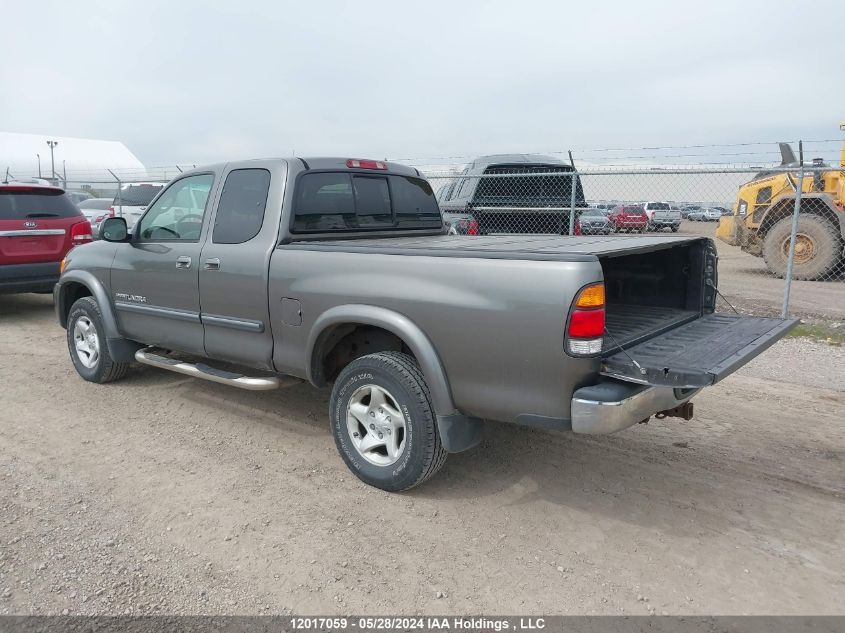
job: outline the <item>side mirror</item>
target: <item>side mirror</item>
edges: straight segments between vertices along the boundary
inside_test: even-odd
[[[110,217],[104,219],[101,223],[99,229],[99,236],[101,240],[112,242],[124,242],[128,241],[128,231],[125,218],[121,217]]]

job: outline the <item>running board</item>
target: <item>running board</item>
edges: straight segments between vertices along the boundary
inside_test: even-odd
[[[272,390],[300,384],[301,380],[291,377],[251,377],[219,369],[200,363],[195,364],[154,353],[154,348],[145,348],[135,352],[135,360],[144,364],[186,375],[247,390],[256,391]]]

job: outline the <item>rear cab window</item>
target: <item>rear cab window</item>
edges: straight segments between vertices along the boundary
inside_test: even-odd
[[[0,220],[35,218],[67,218],[81,215],[79,210],[62,190],[36,187],[0,187]]]
[[[367,174],[356,172],[315,172],[302,174],[298,180],[294,200],[294,216],[292,229],[293,233],[307,233],[426,228],[433,229],[441,228],[442,222],[438,205],[432,188],[425,179],[391,174]]]
[[[665,211],[671,210],[669,204],[667,203],[654,202],[647,205],[647,210],[657,210],[662,211],[667,210]]]

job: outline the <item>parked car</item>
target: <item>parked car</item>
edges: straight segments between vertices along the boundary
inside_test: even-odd
[[[651,231],[665,228],[669,228],[674,232],[678,231],[681,221],[681,216],[679,212],[672,210],[669,204],[665,202],[645,202],[644,209],[648,220],[647,225],[647,229]]]
[[[74,191],[66,191],[66,194],[71,201],[78,206],[82,202],[89,199],[93,198],[92,194],[86,192]]]
[[[552,157],[537,155],[492,155],[478,157],[469,164],[451,188],[441,188],[440,204],[445,222],[452,232],[463,235],[525,234],[569,234],[569,210],[572,203],[572,166]],[[575,209],[587,208],[580,177],[575,175]]]
[[[155,200],[130,233],[125,218],[105,218],[98,241],[70,251],[54,295],[59,323],[66,328],[69,357],[81,378],[103,384],[125,376],[131,361],[247,390],[275,389],[307,381],[319,386],[333,384],[329,409],[330,428],[343,461],[360,480],[385,490],[400,491],[422,483],[439,470],[448,454],[479,444],[485,419],[591,434],[611,433],[647,420],[651,415],[691,417],[690,400],[700,389],[718,382],[785,334],[797,321],[715,312],[717,253],[712,239],[696,236],[622,236],[613,240],[582,236],[521,235],[474,237],[447,235],[430,185],[413,167],[373,160],[330,158],[290,158],[226,163],[181,174]],[[147,399],[154,402],[160,389],[149,383]]]
[[[153,182],[137,182],[122,184],[113,201],[113,215],[117,217],[124,217],[130,230],[143,214],[149,204],[163,188],[165,184]]]
[[[701,208],[697,210],[689,212],[688,219],[694,221],[718,221],[722,216],[721,211],[715,208]]]
[[[642,205],[621,205],[614,208],[608,218],[614,230],[620,232],[638,232],[642,233],[646,230],[648,222],[647,216]]]
[[[104,218],[113,216],[113,198],[90,198],[80,202],[76,205],[89,221],[91,223],[93,234],[96,238],[99,225]]]
[[[700,210],[703,207],[693,205],[689,205],[681,208],[681,217],[684,219],[688,219],[689,214]]]
[[[61,188],[51,186],[16,184],[0,184],[0,293],[49,292],[58,280],[60,272],[60,263],[72,247],[91,241],[92,233],[90,224]]]
[[[608,211],[598,208],[587,208],[579,212],[579,221],[581,233],[585,235],[603,234],[606,235],[613,232],[613,227],[608,218]]]

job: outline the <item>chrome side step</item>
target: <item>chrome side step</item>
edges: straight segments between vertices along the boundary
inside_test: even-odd
[[[291,377],[251,377],[219,369],[200,363],[195,364],[154,353],[157,348],[148,347],[137,351],[135,355],[135,360],[144,364],[186,375],[247,390],[256,391],[272,390],[300,384],[301,380]]]

